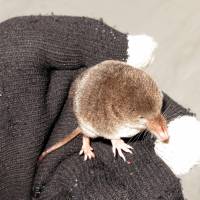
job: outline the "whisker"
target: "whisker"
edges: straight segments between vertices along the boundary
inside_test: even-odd
[[[129,143],[133,142],[137,140],[137,138],[139,138],[140,133],[130,138],[128,142]]]
[[[182,116],[186,115],[185,114],[181,112],[179,112],[183,110],[179,107],[172,107],[171,111],[169,111],[171,112],[167,114],[168,111],[170,106],[168,106],[167,109],[166,108],[162,114],[163,114],[163,115],[166,119],[175,118]]]
[[[165,115],[168,111],[172,105],[170,103],[167,107],[167,109],[166,107],[162,114]]]
[[[129,143],[137,141],[137,140],[141,135],[141,133],[138,133],[138,134],[130,138],[127,143],[129,144]]]
[[[145,131],[143,133],[142,140],[144,140],[148,135],[148,130],[146,128]]]
[[[166,116],[166,117],[170,119],[171,117],[171,119],[181,117],[185,115],[183,113],[175,112],[171,114]]]

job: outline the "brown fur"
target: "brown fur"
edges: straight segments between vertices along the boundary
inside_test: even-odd
[[[162,102],[161,94],[154,80],[145,72],[139,69],[134,68],[120,61],[105,61],[85,71],[76,79],[73,86],[75,91],[74,102],[74,108],[75,114],[79,122],[83,121],[88,122],[93,126],[98,133],[115,134],[113,133],[120,122],[130,122],[134,123],[134,120],[137,120],[139,116],[146,118],[151,118],[151,116],[155,116],[160,113]],[[105,137],[105,135],[97,135],[101,136]]]
[[[162,140],[165,141],[167,138],[167,127],[165,118],[161,114],[162,96],[156,84],[147,73],[139,69],[134,68],[120,61],[109,61],[105,61],[82,72],[75,80],[70,89],[69,98],[72,98],[73,105],[73,109],[80,126],[71,133],[67,135],[60,141],[48,149],[44,151],[40,157],[40,161],[49,153],[61,147],[82,132],[84,136],[93,137],[101,136],[108,139],[116,139],[117,135],[117,129],[122,125],[128,123],[128,125],[134,125],[134,127],[141,124],[140,117],[146,118],[146,128],[158,137],[161,132],[164,132],[165,134]],[[94,135],[92,136],[87,133],[87,129],[81,128],[88,123],[95,131]],[[89,151],[90,154],[84,153],[90,160],[95,155]],[[122,137],[126,137],[124,134]],[[92,148],[89,145],[88,148]]]

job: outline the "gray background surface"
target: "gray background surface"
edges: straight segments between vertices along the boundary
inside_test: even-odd
[[[105,22],[121,31],[133,34],[140,34],[145,33],[154,37],[159,44],[154,63],[148,69],[161,88],[182,105],[191,108],[197,115],[200,120],[200,105],[199,101],[200,97],[200,77],[200,16],[200,1],[196,0],[139,0],[66,0],[0,0],[0,22],[12,17],[17,16],[35,14],[49,14],[70,15],[87,16],[97,18],[103,18]],[[189,200],[200,200],[200,168],[195,167],[189,174],[181,178],[183,184],[185,196]]]

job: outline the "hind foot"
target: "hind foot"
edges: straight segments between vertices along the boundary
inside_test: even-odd
[[[83,143],[80,153],[79,151],[79,155],[85,154],[84,155],[84,161],[86,161],[88,159],[92,160],[90,159],[95,158],[95,153],[94,155],[93,149],[90,145],[90,138],[86,136],[83,135]]]

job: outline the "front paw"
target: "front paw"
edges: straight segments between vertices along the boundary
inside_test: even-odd
[[[111,140],[112,146],[112,150],[115,158],[116,154],[116,150],[117,151],[120,157],[125,161],[126,161],[126,159],[123,153],[122,154],[122,150],[124,151],[132,154],[132,152],[133,151],[129,150],[134,148],[124,142],[122,139],[116,139],[114,140],[115,139]]]

